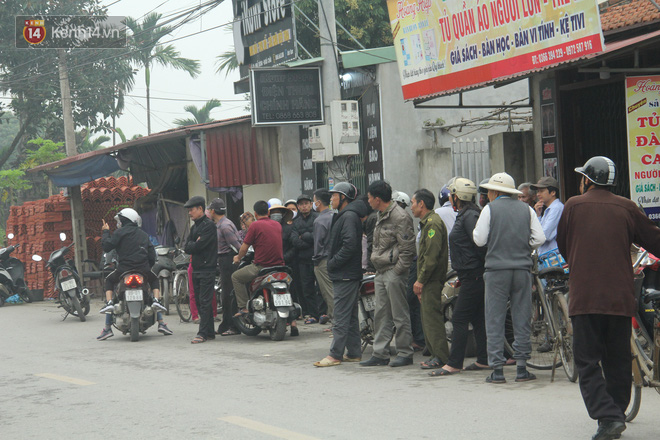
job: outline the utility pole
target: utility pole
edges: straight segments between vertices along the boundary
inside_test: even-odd
[[[70,88],[67,66],[66,53],[63,49],[57,49],[59,60],[59,70],[65,139],[65,145],[67,156],[74,156],[77,154],[74,125],[72,112]],[[73,240],[75,244],[75,262],[78,273],[82,276],[83,270],[83,263],[87,258],[86,232],[85,232],[83,207],[80,186],[69,187],[69,193],[71,208],[71,215],[73,235]]]
[[[323,56],[322,71],[322,89],[324,105],[324,112],[325,124],[331,125],[331,105],[332,101],[341,100],[341,94],[339,80],[338,57],[336,45],[337,38],[336,33],[336,25],[334,0],[318,0],[319,29],[321,58]],[[344,175],[342,172],[336,173],[328,167],[329,177],[333,177],[340,180],[347,180],[349,176]],[[347,159],[339,157],[335,159],[335,164],[340,161],[344,161]],[[345,168],[336,166],[334,171],[338,171],[337,168]]]

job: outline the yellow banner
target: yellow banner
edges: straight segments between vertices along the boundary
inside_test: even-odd
[[[408,100],[490,82],[536,69],[550,66],[602,51],[603,43],[598,7],[595,0],[387,0],[388,9],[403,89],[404,99]]]
[[[660,220],[660,76],[639,76],[626,78],[626,106],[628,133],[628,148],[631,200],[642,205],[649,218],[653,220]]]

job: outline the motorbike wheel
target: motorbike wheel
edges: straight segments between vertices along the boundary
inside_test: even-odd
[[[71,297],[71,302],[75,311],[76,312],[71,314],[73,314],[79,318],[81,322],[85,322],[86,321],[86,317],[84,313],[81,305],[77,297],[73,297],[72,299]]]
[[[85,297],[83,297],[84,299],[82,305],[84,314],[86,317],[89,313],[90,311],[90,303],[89,298]]]
[[[10,296],[11,296],[9,291],[5,285],[1,284],[0,285],[0,307],[2,307],[3,306],[5,302],[5,298],[7,298]]]
[[[27,303],[31,303],[33,301],[32,300],[28,294],[28,292],[26,288],[21,288],[23,289],[19,289],[18,294],[21,299],[25,302]]]
[[[279,341],[283,340],[286,332],[287,323],[287,319],[282,317],[278,316],[275,323],[275,326],[269,330],[271,340],[275,341]]]
[[[130,338],[131,342],[135,342],[138,341],[139,335],[139,318],[137,317],[133,317],[131,318],[130,331]]]
[[[261,328],[251,324],[242,317],[234,317],[233,322],[240,332],[248,336],[256,336],[261,333],[262,329]],[[231,297],[231,304],[233,309],[237,309],[235,294],[232,290]]]
[[[166,308],[165,315],[170,315],[170,295],[171,297],[169,278],[159,278],[159,281],[161,293],[161,297],[163,300],[163,306]]]

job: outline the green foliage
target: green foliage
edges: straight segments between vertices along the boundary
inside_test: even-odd
[[[38,138],[28,141],[28,147],[25,161],[20,165],[20,169],[25,170],[44,164],[54,162],[63,159],[67,155],[60,151],[64,145],[64,142],[55,143],[51,140],[47,140],[40,138]]]
[[[0,202],[5,203],[8,201],[11,203],[15,197],[15,191],[19,191],[31,189],[32,187],[31,183],[24,178],[25,174],[24,170],[2,170],[0,173]]]
[[[80,154],[98,150],[104,148],[103,144],[111,140],[109,136],[102,135],[97,137],[93,140],[90,140],[91,133],[92,132],[88,130],[82,142],[77,147],[77,152]]]
[[[182,126],[193,125],[210,122],[214,120],[210,115],[211,110],[221,106],[221,102],[216,99],[211,99],[204,104],[201,108],[197,108],[196,106],[192,105],[185,106],[183,109],[193,115],[193,118],[180,118],[173,121],[175,125]]]

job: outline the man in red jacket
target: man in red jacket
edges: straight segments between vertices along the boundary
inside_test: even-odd
[[[567,201],[558,226],[557,240],[559,251],[566,259],[570,268],[569,289],[570,293],[569,310],[573,327],[573,345],[575,362],[579,376],[580,389],[590,417],[598,422],[598,429],[593,439],[616,439],[626,429],[624,413],[630,401],[632,366],[630,341],[631,333],[631,317],[635,314],[636,300],[633,285],[633,273],[629,248],[634,241],[656,255],[660,250],[660,231],[631,200],[612,194],[607,188],[614,185],[616,172],[614,163],[606,157],[596,155],[574,171],[581,173],[580,190],[582,195],[573,197]]]

